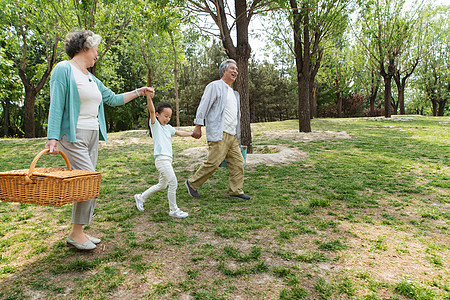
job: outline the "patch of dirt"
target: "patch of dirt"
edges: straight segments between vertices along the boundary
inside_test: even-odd
[[[269,166],[273,166],[284,163],[289,163],[302,160],[306,157],[307,153],[296,148],[291,148],[281,145],[272,145],[268,146],[264,146],[264,148],[270,147],[270,153],[258,153],[258,150],[263,147],[258,146],[254,149],[256,153],[251,154],[247,154],[246,162],[246,166],[256,166],[260,164],[264,164]],[[189,158],[190,164],[187,168],[190,170],[194,170],[200,164],[207,159],[208,146],[200,147],[187,149],[179,153],[182,155]]]
[[[380,121],[412,121],[419,117],[425,117],[421,115],[391,115],[390,119],[383,116],[375,117],[370,117],[369,120]]]
[[[272,131],[263,133],[262,136],[266,138],[273,139],[279,139],[292,141],[299,142],[306,142],[327,140],[340,139],[351,139],[351,136],[345,131],[341,132],[329,131],[313,131],[308,133],[302,132],[297,131],[299,130],[283,130],[275,132]]]
[[[99,143],[99,148],[108,147],[112,147],[133,144],[153,144],[153,139],[146,135],[146,131],[142,130],[141,130],[139,134],[135,136],[113,135],[115,134],[108,135],[108,142],[103,142]]]
[[[246,165],[252,167],[260,164],[264,164],[269,166],[273,166],[285,163],[290,163],[303,160],[306,157],[307,153],[297,148],[293,148],[282,145],[266,145],[264,146],[254,146],[254,153],[250,154],[247,154]],[[271,139],[281,139],[286,140],[306,142],[337,139],[351,139],[351,136],[345,132],[323,131],[315,131],[308,133],[299,132],[296,130],[283,130],[285,131],[271,132],[267,132],[263,133],[263,137]],[[206,145],[201,147],[190,148],[180,152],[179,154],[188,158],[189,158],[190,163],[187,168],[192,171],[196,169],[198,165],[207,159],[208,148]]]
[[[415,232],[397,231],[393,232],[389,226],[372,226],[362,223],[351,223],[343,220],[340,225],[345,231],[358,233],[359,236],[349,238],[348,243],[351,248],[342,252],[342,258],[341,263],[347,268],[353,269],[357,272],[368,272],[374,276],[379,282],[386,281],[393,284],[403,277],[412,278],[417,274],[427,274],[431,278],[438,275],[438,269],[433,268],[432,264],[425,259],[426,253],[426,245],[417,241],[414,236]]]

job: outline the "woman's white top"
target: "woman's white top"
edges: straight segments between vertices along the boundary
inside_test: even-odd
[[[98,115],[98,109],[100,104],[102,100],[102,96],[95,82],[90,74],[86,75],[80,70],[74,66],[71,67],[77,86],[78,91],[80,98],[80,111],[77,124],[77,128],[81,129],[90,130],[99,130]]]

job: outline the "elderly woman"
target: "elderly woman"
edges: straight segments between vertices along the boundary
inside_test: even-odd
[[[98,154],[98,145],[100,139],[106,141],[106,126],[103,103],[113,106],[122,105],[142,95],[147,91],[154,95],[154,90],[149,87],[143,87],[121,94],[116,94],[104,86],[102,82],[87,70],[94,65],[97,59],[98,47],[101,41],[101,37],[88,30],[81,30],[67,33],[65,40],[65,50],[70,59],[57,64],[51,74],[50,87],[50,105],[47,136],[48,141],[45,147],[49,149],[49,154],[57,154],[59,147],[67,156],[73,169],[88,170],[95,170]],[[87,236],[83,230],[83,225],[90,224],[94,211],[96,199],[73,203],[72,216],[72,229],[67,239],[67,244],[81,250],[91,250],[96,248],[96,244],[100,243],[100,239]]]

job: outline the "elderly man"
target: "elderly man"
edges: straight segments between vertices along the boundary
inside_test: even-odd
[[[240,141],[240,98],[238,93],[232,89],[231,85],[236,80],[238,73],[238,69],[235,60],[229,59],[221,63],[219,70],[220,80],[214,81],[207,85],[200,102],[194,122],[195,126],[193,134],[193,138],[201,138],[201,126],[206,126],[206,135],[208,143],[208,156],[207,161],[203,163],[194,175],[185,182],[187,188],[189,193],[192,197],[200,197],[198,190],[201,186],[215,171],[225,158],[229,171],[229,195],[232,197],[248,200],[252,198],[243,193],[244,169],[244,159],[241,153],[239,139]]]

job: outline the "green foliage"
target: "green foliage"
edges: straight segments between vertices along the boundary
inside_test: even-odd
[[[34,112],[35,136],[45,136],[49,103],[48,73],[56,62],[66,59],[62,42],[66,33],[75,28],[91,29],[103,37],[96,66],[91,71],[116,93],[132,90],[139,86],[151,84],[156,88],[155,102],[165,101],[175,105],[174,74],[175,58],[177,62],[181,125],[191,125],[204,88],[211,80],[218,79],[217,70],[219,63],[227,57],[220,42],[198,31],[189,21],[200,22],[194,14],[187,14],[183,3],[176,1],[70,1],[66,0],[38,1],[21,0],[15,1],[0,0],[1,51],[0,72],[3,79],[0,85],[0,109],[2,136],[21,137],[25,135],[25,108],[23,102],[27,93],[27,104]],[[387,64],[388,57],[395,57],[397,70],[405,76],[418,60],[418,65],[408,82],[406,93],[407,114],[449,115],[448,62],[448,5],[409,6],[399,0],[390,0],[382,3],[359,1],[352,3],[345,1],[297,1],[298,6],[309,6],[310,31],[319,35],[311,35],[311,44],[315,47],[311,65],[320,64],[314,85],[319,114],[334,117],[337,113],[337,98],[342,96],[344,103],[355,100],[347,95],[365,96],[362,109],[367,113],[371,96],[376,114],[382,113],[382,88],[380,84],[380,63]],[[279,1],[270,5],[270,13],[264,13],[265,31],[269,32],[264,48],[269,60],[261,62],[252,57],[249,66],[249,86],[251,122],[293,119],[298,117],[298,85],[293,50],[292,18],[288,1]],[[146,128],[147,118],[144,98],[140,98],[127,105],[113,108],[106,107],[109,131],[115,131]],[[392,93],[394,103],[397,90],[394,84]],[[358,17],[352,23],[352,12]],[[360,109],[352,115],[362,115]],[[264,34],[257,38],[263,40]]]
[[[250,105],[253,117],[251,122],[269,122],[277,120],[282,120],[295,118],[297,111],[297,104],[296,83],[290,76],[283,76],[282,71],[276,70],[276,65],[266,62],[259,64],[251,60],[249,67],[249,83]]]
[[[422,111],[426,114],[437,116],[450,115],[450,92],[449,88],[450,76],[447,66],[449,62],[448,52],[449,36],[450,25],[448,15],[450,10],[450,6],[446,5],[436,8],[431,6],[427,7],[422,15],[422,23],[420,28],[424,33],[423,39],[420,42],[427,53],[420,62],[418,69],[418,75],[414,80],[414,88],[411,93],[411,107],[417,111]]]
[[[217,43],[213,41],[212,45],[200,47],[198,45],[189,49],[186,57],[187,61],[181,68],[179,81],[180,89],[179,93],[181,101],[180,108],[180,121],[184,124],[192,124],[192,122],[195,117],[196,111],[205,87],[210,81],[219,79],[219,67],[221,62],[228,58],[221,46]]]
[[[2,123],[0,125],[2,135],[6,137],[9,136],[15,136],[19,133],[18,130],[20,126],[12,116],[16,116],[20,110],[20,101],[22,94],[20,83],[19,85],[20,80],[14,70],[12,61],[7,59],[3,48],[0,48],[0,76],[2,79],[0,82],[0,92],[1,114]]]

